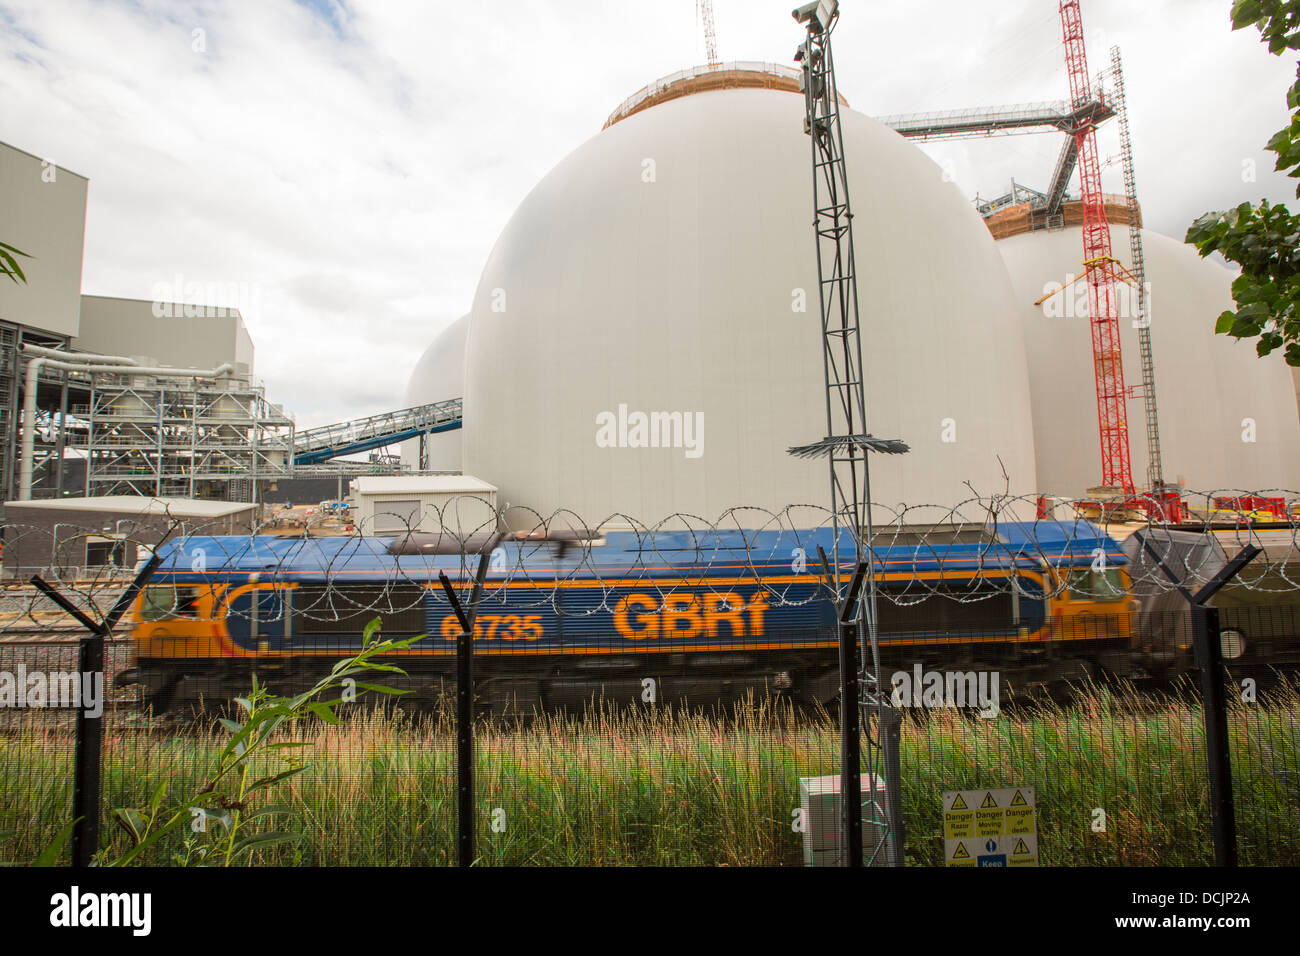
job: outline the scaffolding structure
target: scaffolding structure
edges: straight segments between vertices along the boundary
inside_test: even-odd
[[[236,376],[210,377],[184,375],[184,369],[165,375],[140,374],[125,366],[118,371],[76,371],[40,368],[33,421],[19,423],[22,429],[33,428],[31,497],[134,495],[256,502],[259,482],[289,476],[295,423],[282,407],[268,402],[263,388]]]
[[[676,72],[655,80],[626,99],[609,115],[602,129],[606,129],[635,114],[668,101],[713,90],[751,88],[760,89],[774,89],[801,93],[799,71],[782,64],[760,61],[728,61],[699,66]],[[838,93],[840,105],[848,106],[847,100]]]
[[[295,424],[280,406],[267,402],[263,388],[235,378],[157,378],[150,376],[99,373],[88,405],[73,407],[72,416],[86,421],[84,450],[87,460],[86,495],[122,494],[255,501],[258,481],[288,476]]]
[[[22,403],[23,345],[36,344],[45,347],[66,347],[67,339],[44,331],[0,321],[0,491],[6,500],[13,498],[18,464],[17,450],[22,427]]]
[[[4,436],[5,446],[4,460],[0,469],[0,480],[3,484],[7,498],[15,461],[11,449],[15,447],[14,438],[16,434],[17,384],[20,372],[18,355],[20,332],[19,328],[6,324],[0,327],[0,436]]]
[[[461,399],[433,403],[300,431],[282,407],[267,401],[263,387],[238,376],[179,369],[156,375],[127,366],[95,371],[40,366],[30,421],[23,421],[23,368],[0,365],[0,422],[10,421],[5,499],[23,497],[16,474],[25,429],[31,428],[32,468],[30,493],[33,498],[73,496],[134,495],[257,502],[260,485],[283,478],[425,473],[428,455],[422,453],[420,467],[411,467],[377,451],[407,439],[418,438],[423,449],[429,435],[462,427]],[[371,461],[339,460],[369,450]],[[17,362],[34,357],[14,350]],[[81,361],[80,353],[66,352],[69,361]],[[6,345],[0,328],[0,349]]]

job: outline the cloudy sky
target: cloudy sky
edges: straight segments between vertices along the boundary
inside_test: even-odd
[[[296,411],[300,428],[399,406],[410,370],[430,339],[469,308],[482,263],[515,206],[549,169],[598,130],[612,108],[648,81],[706,59],[694,0],[412,2],[347,0],[0,0],[0,139],[90,178],[83,286],[85,293],[149,298],[160,281],[247,290],[240,304],[254,339],[258,372],[272,399]],[[1122,47],[1134,134],[1138,184],[1148,226],[1180,238],[1196,214],[1251,199],[1294,200],[1294,186],[1275,172],[1263,145],[1286,121],[1285,93],[1295,61],[1269,56],[1254,31],[1229,31],[1230,0],[1084,0],[1093,72],[1107,65],[1112,44]],[[1060,99],[1068,94],[1056,0],[933,0],[893,4],[845,0],[835,48],[841,89],[854,108],[875,115]],[[1005,193],[1011,178],[1035,187],[1047,184],[1060,138],[1031,136],[928,145],[971,195]],[[791,0],[715,0],[719,56],[789,63],[801,31],[790,17]],[[1123,191],[1117,163],[1103,173],[1107,190]],[[1119,153],[1113,128],[1100,141],[1103,156]],[[1253,159],[1258,178],[1242,176]]]

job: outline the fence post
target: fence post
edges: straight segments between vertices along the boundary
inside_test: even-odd
[[[457,763],[458,785],[458,865],[470,866],[474,858],[474,749],[473,676],[473,633],[472,626],[463,628],[457,638]]]
[[[72,814],[76,822],[70,840],[73,865],[79,867],[89,867],[98,848],[100,809],[101,761],[103,731],[102,716],[88,716],[85,706],[77,710],[76,725]],[[81,680],[91,679],[91,675],[98,674],[104,688],[104,633],[98,632],[79,640],[78,669]]]
[[[863,867],[862,801],[861,796],[861,743],[858,674],[858,627],[856,623],[841,622],[839,628],[839,645],[841,680],[840,711],[841,731],[841,806],[843,821],[841,829],[845,865],[851,867]]]
[[[1199,669],[1203,701],[1212,826],[1216,865],[1222,867],[1236,867],[1238,861],[1231,765],[1228,734],[1226,697],[1224,690],[1226,677],[1221,650],[1220,617],[1218,608],[1196,605],[1193,610],[1193,633],[1196,658]]]
[[[901,778],[901,712],[894,708],[881,706],[878,710],[878,730],[881,740],[885,785],[885,805],[888,816],[888,865],[903,867],[905,835],[902,807]]]
[[[468,612],[463,608],[445,572],[439,572],[440,582],[460,625],[456,648],[457,690],[457,761],[458,796],[458,866],[467,867],[473,864],[475,851],[474,828],[474,727],[473,694],[473,639],[476,616],[488,570],[491,552],[501,536],[492,537],[481,553],[478,568],[470,595]]]
[[[1224,685],[1226,676],[1222,660],[1219,609],[1208,606],[1208,602],[1249,563],[1263,551],[1255,545],[1247,545],[1228,561],[1194,595],[1185,587],[1177,574],[1151,544],[1150,535],[1142,537],[1142,546],[1191,606],[1194,650],[1200,673],[1203,700],[1213,836],[1217,866],[1235,867],[1237,863],[1235,812],[1232,790]]]
[[[73,866],[89,867],[98,848],[100,809],[102,736],[102,716],[90,717],[82,705],[77,712],[74,765],[73,826],[70,842]],[[170,529],[155,546],[155,552],[102,621],[95,621],[37,574],[29,582],[82,624],[91,633],[79,641],[78,664],[79,680],[84,681],[98,674],[101,688],[106,689],[104,661],[104,641],[163,561],[157,550],[170,534]]]

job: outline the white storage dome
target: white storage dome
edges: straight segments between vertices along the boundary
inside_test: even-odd
[[[620,512],[647,523],[681,511],[712,519],[733,506],[829,505],[827,464],[793,459],[786,449],[826,436],[826,403],[813,231],[810,141],[803,131],[803,95],[774,89],[725,89],[672,98],[625,117],[580,147],[545,177],[512,216],[484,268],[472,310],[467,359],[465,470],[500,487],[499,501],[543,513],[567,507],[592,524]],[[995,244],[977,213],[934,163],[902,137],[864,115],[844,109],[842,126],[850,170],[870,432],[910,443],[910,455],[873,457],[873,500],[887,505],[959,502],[970,497],[967,480],[984,495],[1004,490],[1003,465],[1015,494],[1033,492],[1034,454],[1025,353],[1011,286]],[[681,413],[683,423],[703,423],[703,436],[683,432],[667,447],[636,447],[635,414]]]
[[[1300,487],[1300,424],[1292,375],[1279,353],[1260,359],[1253,344],[1213,333],[1218,315],[1233,306],[1230,287],[1236,273],[1211,260],[1202,259],[1193,247],[1145,229],[1142,234],[1150,296],[1151,334],[1164,478],[1168,484],[1183,482],[1190,491],[1257,490]],[[1023,324],[1033,401],[1039,487],[1043,492],[1076,497],[1100,483],[1101,472],[1093,364],[1084,281],[1038,306],[1033,305],[1053,284],[1083,272],[1081,228],[1071,227],[1060,231],[1023,233],[997,242],[1016,288],[1017,310]],[[1147,487],[1148,460],[1143,403],[1137,396],[1127,402],[1133,480],[1140,489]],[[1129,307],[1120,322],[1125,381],[1132,387],[1142,382],[1135,308]],[[1126,225],[1113,225],[1111,230],[1114,255],[1129,267],[1129,239]]]
[[[445,328],[433,341],[419,359],[410,377],[405,395],[405,408],[463,397],[465,382],[465,348],[469,317],[463,316]],[[430,470],[460,471],[462,467],[463,428],[426,436]],[[402,443],[402,463],[413,468],[419,468],[419,439],[411,439]]]

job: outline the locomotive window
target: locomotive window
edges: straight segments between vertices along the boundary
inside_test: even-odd
[[[1110,603],[1122,601],[1127,597],[1124,589],[1122,574],[1118,568],[1108,568],[1104,570],[1081,570],[1071,571],[1068,578],[1071,595],[1079,599]]]
[[[158,621],[174,618],[195,618],[199,617],[198,606],[198,590],[193,588],[176,588],[165,586],[153,586],[144,588],[141,616],[144,621]]]
[[[141,616],[144,621],[160,621],[169,615],[174,604],[174,593],[170,587],[145,587],[143,594]]]

